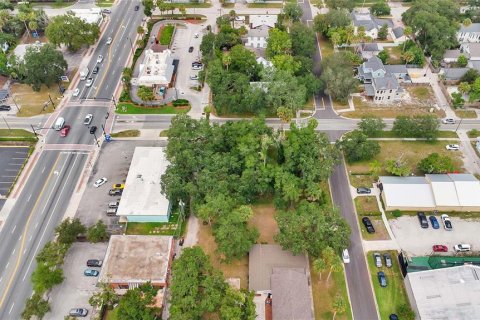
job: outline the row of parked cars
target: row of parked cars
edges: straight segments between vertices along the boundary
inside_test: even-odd
[[[100,272],[97,270],[91,268],[101,268],[102,264],[103,264],[103,260],[95,259],[90,259],[88,260],[87,260],[86,264],[88,268],[84,270],[84,275],[87,276],[97,277],[98,276]],[[84,308],[73,308],[69,311],[69,315],[73,317],[86,317],[88,314],[88,309]]]
[[[440,227],[439,223],[437,219],[434,215],[430,215],[427,220],[426,214],[423,212],[417,212],[417,216],[419,220],[420,226],[425,229],[429,227],[429,225],[428,221],[430,221],[430,223],[433,229],[439,229]],[[453,227],[450,218],[447,214],[442,214],[441,216],[441,220],[445,230],[448,231],[452,231]]]

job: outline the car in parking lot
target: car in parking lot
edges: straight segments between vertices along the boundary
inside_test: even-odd
[[[101,267],[103,263],[103,260],[95,259],[88,259],[86,263],[87,267]]]
[[[91,77],[89,77],[86,82],[86,87],[91,87],[93,83],[93,78]]]
[[[70,125],[66,125],[61,129],[60,134],[61,137],[66,137],[68,134],[70,130],[71,126]]]
[[[121,189],[110,189],[109,191],[109,195],[112,196],[117,196],[122,195],[123,190]]]
[[[135,11],[138,11],[139,9],[139,5],[136,5],[134,8]]]
[[[190,75],[190,79],[193,80],[198,80],[198,75],[194,74],[192,75]]]
[[[450,145],[446,145],[446,150],[453,151],[458,151],[460,148],[461,147],[457,144],[448,144]]]
[[[374,229],[373,225],[368,217],[363,217],[362,219],[362,223],[363,223],[368,233],[375,233],[375,229]]]
[[[450,231],[452,231],[453,227],[450,219],[448,215],[446,214],[442,214],[441,217],[441,219],[443,223],[445,230]]]
[[[366,187],[359,187],[356,190],[358,195],[359,194],[369,194],[371,193],[371,189]]]
[[[391,255],[388,253],[384,253],[383,255],[385,264],[387,268],[391,268],[392,266],[392,262]]]
[[[73,317],[86,317],[88,314],[88,310],[84,308],[74,308],[69,311],[69,315]]]
[[[123,184],[114,184],[112,188],[113,189],[124,189],[125,185]]]
[[[117,201],[115,202],[110,202],[108,206],[110,208],[118,208],[119,204],[119,202]]]
[[[390,314],[389,316],[389,320],[399,320],[399,317],[395,314]]]
[[[374,252],[373,255],[373,257],[376,267],[381,268],[383,266],[381,257],[380,253],[376,252]]]
[[[436,217],[431,215],[430,217],[429,215],[429,219],[433,229],[439,229],[439,223]]]
[[[344,249],[342,253],[342,256],[343,262],[347,264],[348,263],[350,263],[350,258],[349,254],[348,249]]]
[[[107,178],[106,177],[102,177],[104,178],[101,178],[96,181],[95,181],[93,186],[96,188],[100,187],[101,186],[107,182]]]
[[[109,9],[104,9],[103,8],[102,13],[109,14],[111,13],[111,10]]]
[[[197,34],[196,32],[194,35],[194,38],[198,38],[199,36],[198,32]]]
[[[99,67],[97,66],[95,66],[92,71],[92,74],[98,74],[99,70]]]
[[[80,91],[80,89],[78,88],[76,88],[73,93],[72,95],[75,97],[77,97],[79,95]]]
[[[93,115],[91,114],[87,114],[84,119],[84,125],[88,125],[92,122],[93,118]]]
[[[103,60],[103,55],[99,55],[97,58],[97,63],[101,63]]]
[[[97,277],[99,275],[99,271],[98,270],[90,269],[85,269],[84,271],[84,275],[86,276]]]
[[[96,132],[97,128],[96,126],[91,126],[89,130],[90,134],[94,134]]]
[[[377,273],[378,280],[381,287],[387,287],[387,281],[386,276],[384,272],[381,271]]]
[[[448,252],[448,247],[444,245],[433,245],[433,252]]]
[[[446,118],[442,120],[442,123],[445,124],[455,124],[455,119],[451,118]]]
[[[426,216],[424,212],[417,212],[417,215],[421,228],[428,228],[428,222]]]
[[[194,49],[193,45],[192,47],[191,45],[188,50],[189,53],[192,53]]]
[[[108,210],[107,208],[106,215],[109,216],[115,216],[117,212],[117,208],[109,208]]]
[[[112,37],[108,37],[106,41],[106,44],[109,45],[111,44],[113,40]]]
[[[471,246],[472,245],[463,243],[464,244],[458,244],[454,246],[454,251],[457,252],[466,252],[471,251]]]

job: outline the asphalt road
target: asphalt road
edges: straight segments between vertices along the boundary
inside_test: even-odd
[[[351,228],[350,244],[349,251],[351,262],[345,265],[346,276],[353,316],[357,320],[373,320],[378,318],[374,297],[366,262],[366,259],[362,245],[362,241],[357,219],[354,209],[348,181],[345,170],[345,165],[343,161],[336,166],[330,180],[331,190],[334,203],[339,207],[342,215],[347,221]]]
[[[97,57],[101,54],[104,58],[99,72],[92,87],[86,89],[84,81],[79,84],[81,91],[80,97],[90,99],[86,102],[76,99],[67,103],[58,116],[64,117],[72,129],[66,138],[61,138],[58,131],[48,130],[46,144],[30,174],[5,224],[0,232],[0,308],[0,320],[19,320],[25,301],[31,294],[31,274],[36,265],[35,256],[45,243],[53,237],[54,230],[64,215],[72,195],[85,166],[89,153],[81,150],[86,145],[91,147],[95,140],[83,123],[84,116],[88,113],[92,113],[94,117],[92,124],[98,127],[97,136],[101,135],[101,124],[105,122],[111,97],[116,87],[130,51],[126,46],[136,36],[136,29],[143,17],[143,10],[134,11],[134,6],[141,1],[121,1],[112,11],[111,20],[93,53],[89,66],[90,72],[97,63]],[[38,125],[38,118],[29,120],[23,119],[16,122],[26,129],[31,124],[37,127],[42,127],[47,119],[42,118],[42,124]],[[71,151],[48,150],[51,146],[60,148],[59,144]],[[106,40],[110,35],[115,39],[111,45],[106,45]],[[93,98],[99,102],[97,106],[91,104]]]
[[[0,196],[6,196],[15,179],[22,168],[25,161],[28,156],[29,148],[28,146],[0,146]]]

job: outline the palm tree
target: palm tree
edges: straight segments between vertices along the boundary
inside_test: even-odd
[[[313,268],[315,272],[319,273],[319,283],[321,280],[322,276],[322,272],[324,272],[326,270],[327,266],[324,259],[320,258],[317,258],[313,263]]]
[[[32,20],[32,13],[33,15],[33,20],[34,18],[34,13],[32,12],[27,12],[22,11],[18,12],[17,16],[20,21],[24,22],[25,27],[28,34],[30,37],[30,31],[28,27],[27,22],[28,21]]]
[[[411,52],[409,51],[407,51],[402,54],[402,58],[405,62],[405,66],[409,63],[413,61],[415,59],[415,55]]]
[[[369,162],[370,172],[375,178],[377,178],[382,168],[382,165],[380,161],[376,160],[375,160],[370,163]]]
[[[232,28],[234,28],[234,22],[236,17],[236,13],[235,10],[230,10],[229,15],[230,20],[232,24]]]
[[[4,9],[5,10],[0,10],[0,32],[3,32],[3,28],[6,24],[10,16],[8,10]]]
[[[464,95],[469,93],[471,90],[471,85],[467,82],[461,82],[458,86],[458,91]]]
[[[403,47],[402,51],[406,50],[405,49],[405,46],[407,41],[410,37],[411,36],[413,31],[411,27],[407,26],[408,27],[405,27],[404,31],[404,35],[405,35],[407,39],[405,41],[403,45]]]
[[[222,62],[225,67],[226,65],[227,72],[229,67],[229,66],[232,62],[232,61],[231,57],[229,53],[224,53],[222,56]]]
[[[332,272],[339,272],[342,268],[342,266],[341,261],[339,257],[331,247],[326,247],[322,252],[322,257],[325,261],[328,266],[330,267],[328,276],[327,277],[327,283],[329,280]]]
[[[333,317],[332,319],[334,320],[336,316],[337,313],[341,314],[345,312],[346,308],[344,299],[339,295],[338,294],[335,298],[335,299],[332,306],[332,311],[334,312]]]

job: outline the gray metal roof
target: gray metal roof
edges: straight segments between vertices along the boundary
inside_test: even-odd
[[[375,18],[373,19],[376,24],[378,29],[379,29],[384,25],[386,24],[388,27],[389,28],[393,28],[393,21],[392,23],[391,19],[383,19]]]
[[[460,28],[459,32],[464,33],[480,32],[480,23],[473,23],[468,26],[466,26],[462,24],[461,23]]]
[[[374,71],[378,70],[380,69],[385,70],[384,66],[381,60],[377,56],[373,56],[365,62],[363,64],[363,68],[366,69],[371,69]]]
[[[375,90],[372,84],[365,84],[365,90],[366,96],[372,97],[375,96]]]
[[[398,82],[395,77],[388,73],[383,77],[375,78],[373,80],[374,86],[376,90],[394,90],[398,89],[399,85]]]
[[[395,27],[397,28],[393,28],[392,31],[394,34],[396,38],[402,37],[404,34],[404,29],[401,27]]]
[[[469,43],[465,46],[468,46],[470,57],[479,57],[480,55],[480,43]]]
[[[454,49],[456,50],[446,50],[443,57],[445,59],[456,59],[462,54],[459,49]]]
[[[273,319],[290,320],[313,320],[312,303],[308,278],[304,269],[284,268],[273,268],[273,273],[271,277]]]
[[[432,182],[451,182],[451,180],[447,174],[426,174],[425,177]]]
[[[456,181],[479,181],[471,174],[448,174],[448,176],[451,180]]]
[[[382,184],[425,184],[426,182],[424,178],[425,177],[419,177],[415,176],[411,177],[406,177],[386,176],[380,176],[379,178]]]
[[[374,52],[375,51],[380,51],[379,47],[377,43],[365,43],[361,45],[361,50],[364,51]]]

